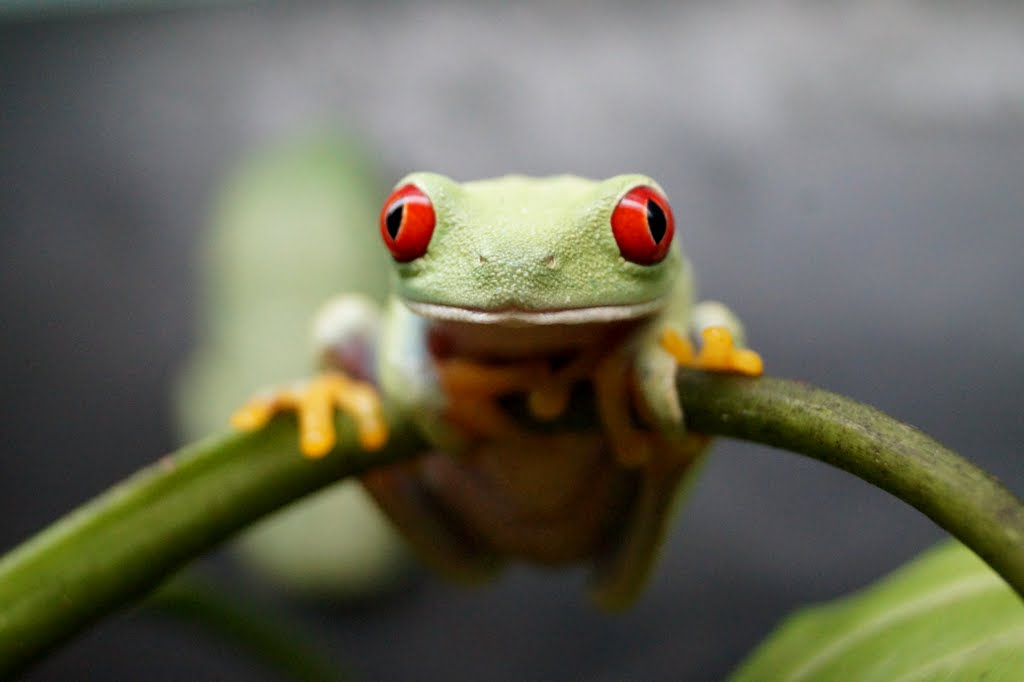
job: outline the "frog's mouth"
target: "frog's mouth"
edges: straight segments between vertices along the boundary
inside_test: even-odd
[[[653,314],[662,309],[666,299],[660,298],[652,301],[634,304],[539,310],[529,310],[512,307],[488,310],[410,301],[404,301],[408,308],[413,312],[424,317],[434,320],[515,327],[522,327],[544,325],[568,325],[602,323],[639,319]]]

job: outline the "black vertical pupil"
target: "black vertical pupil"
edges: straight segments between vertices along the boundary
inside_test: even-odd
[[[387,231],[392,240],[396,239],[401,226],[404,213],[405,200],[399,200],[392,205],[386,215],[385,221]]]
[[[655,244],[660,244],[667,230],[667,221],[666,216],[662,208],[653,200],[648,198],[646,202],[647,216],[647,225]]]

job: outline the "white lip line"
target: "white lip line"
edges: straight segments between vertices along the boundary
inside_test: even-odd
[[[511,326],[558,324],[576,324],[592,322],[608,322],[635,319],[656,312],[664,306],[664,299],[657,300],[637,304],[604,306],[546,311],[504,310],[500,311],[489,311],[470,309],[452,306],[411,301],[404,302],[414,313],[431,319],[486,324],[505,324]]]

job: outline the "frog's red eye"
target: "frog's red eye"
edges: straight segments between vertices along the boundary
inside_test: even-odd
[[[380,216],[380,231],[385,244],[396,261],[409,262],[423,255],[427,250],[435,225],[435,213],[429,198],[418,188],[410,183],[397,189],[390,195],[385,203]]]
[[[620,201],[613,212],[611,218],[612,231],[622,256],[631,262],[643,265],[653,265],[664,259],[668,252],[674,235],[674,218],[666,198],[653,188],[646,186],[638,186],[628,192]]]

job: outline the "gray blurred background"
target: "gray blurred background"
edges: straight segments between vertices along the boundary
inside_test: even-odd
[[[0,11],[0,547],[7,548],[176,444],[168,394],[194,340],[198,292],[195,249],[221,180],[247,153],[315,131],[341,130],[359,140],[388,178],[425,168],[466,179],[507,173],[652,174],[667,189],[703,295],[723,299],[740,313],[771,374],[800,379],[865,400],[921,428],[1024,492],[1022,390],[1024,380],[1024,9],[1018,2],[901,2],[821,3],[743,0],[727,3],[370,3],[230,5],[137,13]],[[854,478],[801,458],[733,442],[721,442],[676,526],[649,592],[629,614],[613,618],[594,612],[582,597],[582,575],[515,569],[493,587],[465,592],[428,577],[386,601],[349,608],[284,603],[338,658],[368,680],[718,680],[793,607],[860,588],[943,537],[926,518]],[[105,622],[32,671],[26,679],[274,679],[246,659],[157,618],[131,613]]]

